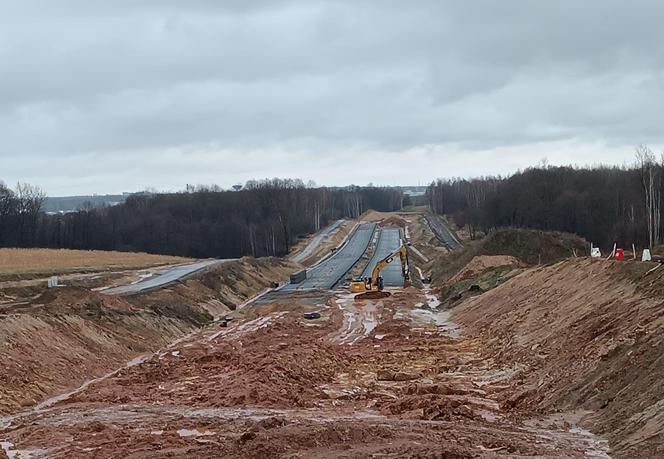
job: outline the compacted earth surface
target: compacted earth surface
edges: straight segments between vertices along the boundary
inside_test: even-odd
[[[578,427],[569,418],[535,417],[503,409],[500,402],[513,387],[509,381],[516,369],[500,365],[480,353],[480,341],[466,335],[449,319],[449,312],[436,310],[437,301],[420,289],[407,288],[385,299],[356,301],[346,292],[303,292],[257,300],[235,311],[235,319],[226,326],[219,322],[66,395],[1,420],[2,448],[9,457],[211,457],[434,457],[441,458],[512,457],[606,457],[607,443]],[[320,318],[304,319],[305,312],[320,312]]]

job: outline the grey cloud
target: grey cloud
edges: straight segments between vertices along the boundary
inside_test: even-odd
[[[321,165],[328,153],[346,149],[360,155],[378,151],[402,154],[420,148],[464,149],[468,159],[476,152],[547,143],[553,156],[557,142],[583,142],[588,145],[627,146],[642,142],[662,143],[659,121],[664,99],[664,31],[659,23],[664,14],[662,2],[603,0],[546,2],[519,0],[461,2],[434,0],[406,2],[396,0],[218,1],[13,1],[0,6],[0,172],[12,170],[9,180],[30,174],[28,168],[37,157],[79,158],[75,165],[105,157],[110,177],[119,158],[131,156],[135,165],[162,164],[154,183],[176,183],[178,172],[170,172],[164,158],[181,167],[194,167],[175,160],[202,149],[216,148],[218,157],[228,162],[227,152],[262,152],[262,163],[280,172],[276,151],[306,147],[306,160]],[[458,157],[472,175],[476,162]],[[303,168],[294,170],[293,175],[312,172]],[[506,151],[504,164],[513,164],[513,160]],[[345,182],[342,175],[329,181]]]

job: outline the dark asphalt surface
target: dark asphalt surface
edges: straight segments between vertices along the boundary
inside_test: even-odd
[[[140,282],[133,284],[111,288],[99,292],[104,294],[125,295],[137,294],[145,291],[163,287],[199,271],[215,264],[224,262],[230,260],[208,260],[190,264],[176,266],[159,275],[148,278]]]
[[[338,220],[321,231],[317,234],[301,252],[292,258],[292,260],[299,263],[309,257],[322,241],[341,225],[345,220],[341,219],[343,220]]]
[[[401,234],[399,229],[393,228],[386,228],[381,230],[376,249],[371,259],[362,274],[362,277],[371,277],[371,273],[378,262],[399,248],[401,244]],[[381,274],[385,287],[403,287],[404,281],[399,257],[397,256],[387,267],[382,270]]]
[[[463,247],[463,244],[458,240],[440,217],[436,215],[430,214],[425,216],[426,219],[435,236],[450,250],[455,250]]]
[[[373,223],[365,223],[358,226],[354,232],[349,238],[344,246],[333,255],[322,262],[308,269],[307,270],[307,279],[301,283],[297,284],[288,284],[280,291],[286,291],[312,289],[332,289],[358,261],[362,256],[366,250],[373,235],[376,225]]]

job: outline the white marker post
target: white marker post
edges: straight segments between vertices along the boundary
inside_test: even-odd
[[[650,249],[644,249],[642,255],[642,261],[651,261],[652,259]]]

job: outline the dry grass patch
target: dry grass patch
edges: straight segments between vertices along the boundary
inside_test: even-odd
[[[189,258],[138,253],[107,251],[66,250],[62,249],[27,249],[1,248],[0,253],[0,275],[25,275],[80,272],[116,269],[137,269],[160,265],[193,261]]]

